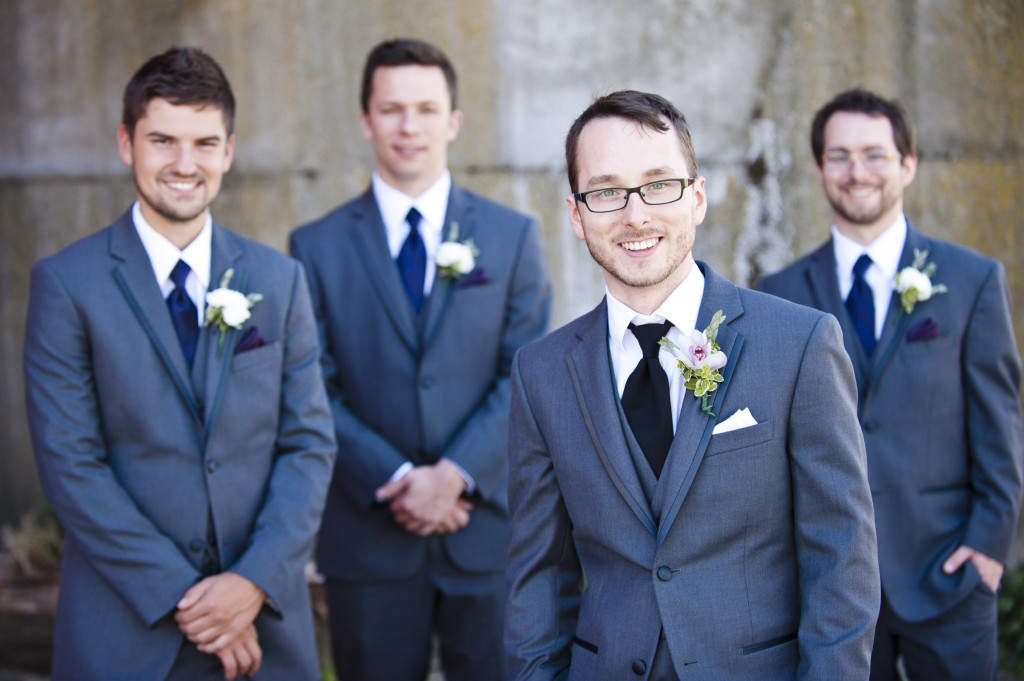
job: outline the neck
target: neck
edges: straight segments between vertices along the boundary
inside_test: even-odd
[[[169,219],[151,209],[146,202],[140,199],[139,203],[142,214],[148,223],[154,230],[173,244],[180,250],[184,250],[199,234],[205,224],[208,214],[208,209],[204,211],[198,216],[187,221],[179,221]]]
[[[606,284],[610,293],[618,300],[639,314],[652,315],[687,277],[695,264],[692,255],[687,257],[671,276],[656,284],[644,287],[637,287],[626,284],[613,277],[606,271],[605,276]]]
[[[853,223],[834,213],[833,219],[839,233],[858,244],[864,246],[868,246],[895,224],[902,212],[902,203],[896,209],[889,211],[877,220],[869,224],[863,224]]]
[[[427,177],[419,177],[406,179],[389,174],[387,174],[378,167],[378,172],[382,181],[394,189],[413,199],[417,198],[425,192],[437,182],[441,177],[445,169],[443,168],[433,176]]]

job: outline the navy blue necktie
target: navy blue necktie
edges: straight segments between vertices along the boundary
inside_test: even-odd
[[[414,310],[418,313],[421,309],[424,297],[424,286],[426,266],[426,249],[418,229],[422,216],[414,206],[409,210],[406,220],[410,227],[409,233],[397,257],[397,262],[405,290]]]
[[[855,329],[867,356],[871,356],[876,345],[875,326],[874,296],[871,288],[865,279],[864,274],[872,262],[868,255],[864,254],[857,259],[853,269],[854,279],[853,284],[846,302],[846,307],[851,317]]]
[[[672,323],[667,321],[662,324],[628,325],[643,350],[643,357],[627,380],[621,402],[631,429],[656,476],[660,475],[673,439],[671,404],[668,378],[658,358],[660,349],[658,342],[668,331]]]
[[[197,308],[186,292],[185,283],[190,271],[189,266],[182,260],[178,260],[171,273],[171,278],[175,286],[166,300],[184,356],[190,367],[193,361],[199,333]]]

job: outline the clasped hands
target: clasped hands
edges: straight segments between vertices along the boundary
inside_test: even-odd
[[[251,581],[235,573],[225,572],[202,579],[187,591],[177,605],[175,619],[182,632],[203,653],[218,655],[224,667],[225,677],[228,681],[244,675],[254,675],[261,665],[262,653],[254,623],[267,595]]]
[[[422,536],[455,532],[468,524],[472,504],[461,497],[467,483],[456,467],[444,458],[434,464],[414,467],[397,480],[389,481],[375,492],[378,501],[389,504],[389,508],[396,521],[411,533]]]

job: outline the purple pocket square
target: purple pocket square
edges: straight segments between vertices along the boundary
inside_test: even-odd
[[[244,334],[234,351],[236,355],[265,345],[265,341],[257,327],[250,327]]]
[[[921,341],[940,337],[940,331],[938,326],[930,316],[929,318],[911,328],[907,334],[907,342]]]
[[[458,286],[459,288],[489,283],[491,281],[488,275],[484,269],[477,267],[460,280]]]

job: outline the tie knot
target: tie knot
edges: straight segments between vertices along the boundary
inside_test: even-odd
[[[660,339],[665,336],[668,330],[671,326],[671,322],[667,321],[660,324],[656,323],[636,325],[631,323],[628,327],[636,338],[642,350],[645,359],[656,358],[660,350],[659,343]]]
[[[421,214],[415,207],[411,207],[405,219],[410,226],[412,232],[418,232],[418,228],[422,218]]]
[[[184,288],[190,269],[189,265],[182,260],[179,260],[172,270],[170,277],[176,287]]]
[[[855,263],[853,270],[855,277],[863,278],[865,271],[869,268],[872,263],[871,258],[866,254],[862,254]]]

